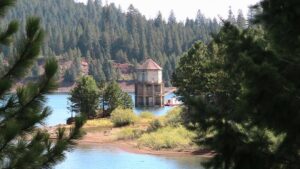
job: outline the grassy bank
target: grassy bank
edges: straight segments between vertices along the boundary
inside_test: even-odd
[[[195,136],[195,134],[182,126],[174,127],[170,126],[166,126],[161,128],[156,131],[148,133],[144,133],[137,141],[138,141],[138,146],[141,147],[148,147],[155,150],[168,149],[176,149],[180,150],[190,148],[191,146],[193,147],[195,146],[193,142],[192,141]]]
[[[142,149],[146,148],[154,150],[173,150],[180,151],[193,148],[195,149],[198,147],[192,142],[196,135],[195,133],[186,129],[181,123],[181,118],[180,114],[182,109],[178,107],[171,110],[164,116],[159,117],[155,116],[150,112],[143,112],[138,116],[134,115],[130,110],[126,110],[118,109],[112,118],[90,120],[85,124],[84,129],[88,132],[92,130],[95,131],[107,130],[106,133],[110,133],[111,138],[116,141],[128,141],[133,142],[135,146]],[[124,114],[124,116],[120,115]]]

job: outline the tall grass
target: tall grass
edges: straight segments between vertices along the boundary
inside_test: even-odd
[[[143,134],[138,140],[138,146],[143,146],[148,147],[152,149],[158,150],[163,149],[177,149],[190,148],[188,147],[195,145],[192,141],[193,139],[196,135],[192,132],[180,125],[181,126],[175,127],[169,126],[162,128],[161,128],[154,132],[148,133]]]
[[[142,130],[131,128],[125,127],[127,128],[122,128],[116,135],[117,139],[120,140],[128,140],[135,139],[139,137],[140,137],[143,132]]]

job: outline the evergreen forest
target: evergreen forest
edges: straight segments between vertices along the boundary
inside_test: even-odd
[[[156,18],[148,19],[133,6],[129,6],[128,9],[122,9],[114,4],[105,4],[100,0],[89,0],[86,4],[80,3],[76,3],[72,0],[28,0],[24,1],[17,1],[15,7],[8,11],[8,15],[3,20],[1,25],[5,27],[9,21],[16,19],[21,21],[20,27],[24,29],[25,21],[27,16],[36,16],[41,18],[42,22],[42,26],[46,31],[46,39],[42,49],[42,54],[40,60],[45,58],[54,56],[58,59],[60,64],[65,64],[67,68],[60,70],[63,78],[65,82],[74,82],[80,73],[80,62],[82,58],[89,63],[89,74],[93,76],[98,81],[121,80],[120,73],[113,65],[113,63],[124,63],[129,64],[131,68],[142,62],[146,58],[152,58],[164,68],[164,78],[166,85],[170,85],[170,80],[172,73],[175,69],[178,58],[186,51],[197,41],[202,41],[207,44],[211,39],[211,34],[219,31],[220,25],[216,18],[212,19],[205,17],[200,10],[196,13],[194,19],[186,19],[186,21],[177,21],[175,12],[171,11],[169,16],[163,16],[159,11]],[[10,61],[15,52],[17,47],[4,49],[4,55],[0,56],[0,60]],[[39,74],[41,61],[32,68],[32,77]],[[23,33],[20,31],[16,38],[20,39]],[[75,64],[67,64],[66,61],[70,62]]]

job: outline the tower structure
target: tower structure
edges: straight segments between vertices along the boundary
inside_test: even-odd
[[[164,84],[162,78],[162,68],[156,63],[151,59],[147,59],[144,63],[136,68],[136,72],[135,91],[135,106],[140,107],[146,106],[149,107],[160,107],[164,106]]]

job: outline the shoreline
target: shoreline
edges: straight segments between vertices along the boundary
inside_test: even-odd
[[[180,157],[197,156],[204,158],[212,158],[215,154],[215,153],[207,149],[194,148],[186,149],[166,149],[156,150],[146,147],[138,147],[136,140],[132,139],[120,140],[115,137],[115,134],[119,132],[122,128],[103,128],[100,130],[95,130],[89,127],[83,128],[86,133],[81,139],[75,141],[76,146],[80,146],[107,147],[116,148],[122,151],[137,154],[142,154],[160,156]],[[50,133],[52,139],[56,139],[55,134],[57,127],[64,127],[68,128],[68,125],[59,125],[61,126],[49,127],[43,128]]]
[[[172,150],[154,150],[147,148],[142,148],[134,147],[134,145],[130,145],[133,143],[129,143],[126,141],[119,141],[108,143],[88,142],[77,141],[77,146],[96,146],[101,148],[102,147],[116,148],[122,151],[129,152],[127,153],[141,154],[158,156],[177,157],[183,157],[198,156],[202,158],[211,158],[213,157],[215,153],[211,152],[208,150],[184,150],[180,151]]]
[[[80,146],[85,146],[83,145],[92,146],[96,146],[105,147],[107,146],[120,149],[120,150],[131,153],[140,154],[144,154],[162,156],[200,156],[204,158],[209,158],[213,157],[214,153],[209,150],[205,149],[194,148],[178,149],[166,149],[156,150],[146,147],[138,147],[137,143],[135,139],[117,139],[115,134],[119,132],[122,128],[108,128],[100,130],[94,130],[88,127],[84,128],[84,129],[86,133],[80,140],[76,141],[77,145]]]

